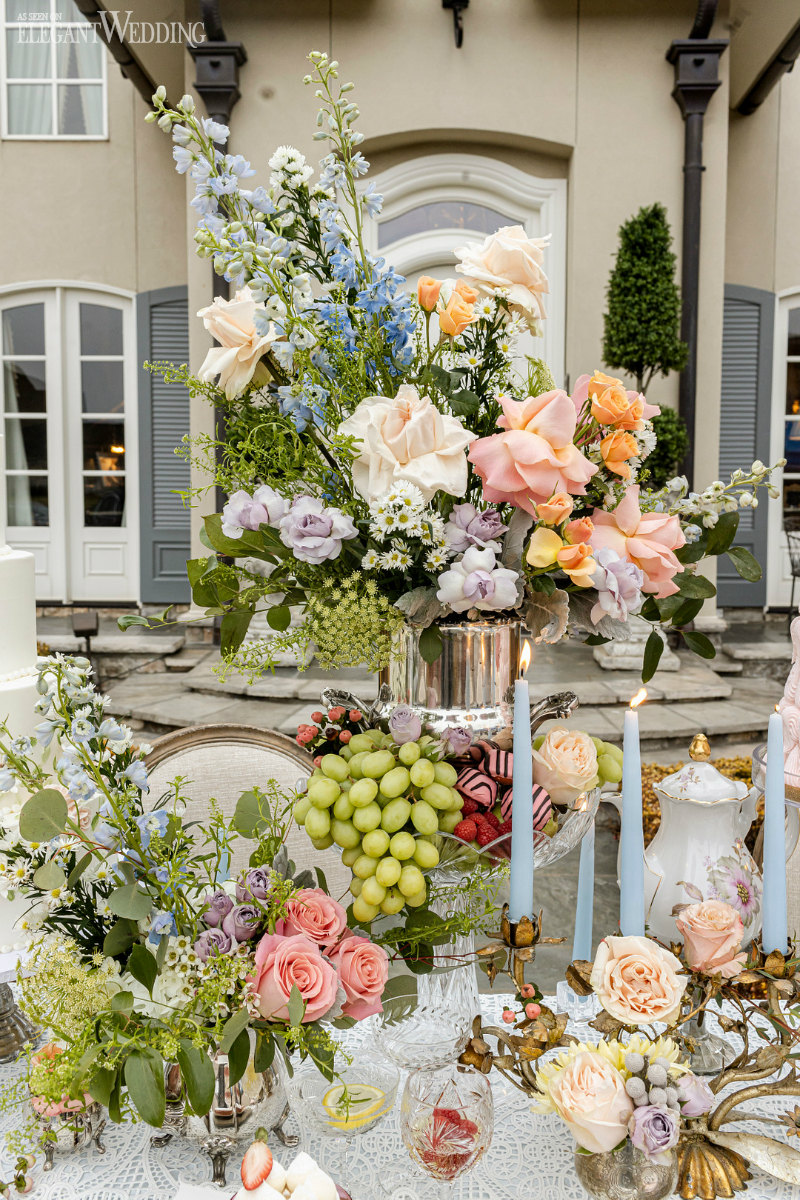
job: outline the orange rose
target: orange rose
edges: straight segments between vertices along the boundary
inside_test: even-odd
[[[549,525],[557,525],[570,516],[573,509],[573,499],[564,491],[555,493],[548,501],[536,505],[536,514],[538,519]]]
[[[567,524],[563,532],[565,539],[571,544],[589,542],[594,528],[594,524],[590,517],[584,517],[573,520]]]
[[[458,291],[454,290],[444,310],[439,312],[439,325],[443,333],[451,337],[457,337],[466,329],[473,319],[473,308]]]
[[[615,425],[627,416],[630,405],[628,394],[621,381],[596,371],[588,385],[592,414],[599,423],[605,425]]]
[[[587,587],[591,585],[591,578],[596,569],[597,565],[592,555],[592,548],[587,542],[579,542],[575,544],[565,546],[557,553],[556,560],[558,565],[569,577],[572,582],[580,587]]]
[[[421,308],[426,311],[432,312],[436,306],[442,284],[441,282],[431,277],[425,276],[421,276],[418,282],[418,302]]]
[[[467,284],[465,280],[459,280],[455,285],[455,291],[459,293],[467,304],[474,305],[478,298],[478,292]]]
[[[632,472],[628,460],[637,456],[639,452],[638,444],[632,434],[620,431],[616,431],[603,438],[600,444],[600,449],[606,468],[625,479],[630,479]]]

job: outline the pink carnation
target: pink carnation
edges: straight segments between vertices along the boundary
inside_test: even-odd
[[[492,503],[508,502],[536,517],[536,503],[544,503],[556,492],[566,492],[571,495],[584,495],[587,483],[599,468],[588,460],[573,442],[576,426],[576,411],[567,393],[558,389],[520,402],[507,397],[501,400],[504,414],[497,422],[506,431],[481,439],[471,445],[468,456],[483,482],[483,498]]]
[[[372,943],[369,939],[355,935],[348,931],[329,955],[335,965],[347,999],[342,1013],[358,1021],[383,1011],[381,999],[388,977],[388,956],[383,948]]]
[[[677,516],[654,512],[642,513],[639,504],[639,486],[630,486],[623,499],[613,511],[595,509],[591,514],[594,526],[590,541],[594,550],[609,548],[639,568],[644,576],[643,591],[661,598],[677,593],[679,589],[673,578],[685,569],[673,552],[685,545],[685,538]]]
[[[301,935],[266,934],[262,938],[255,953],[256,973],[252,980],[260,1014],[267,1020],[288,1021],[288,1003],[294,984],[306,1004],[303,1023],[313,1022],[328,1013],[336,1002],[339,980],[336,970],[322,955],[318,945]]]

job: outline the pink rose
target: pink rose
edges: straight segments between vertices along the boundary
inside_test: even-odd
[[[286,919],[280,923],[280,932],[288,935],[301,934],[321,947],[330,947],[338,940],[347,926],[347,918],[345,909],[320,888],[299,890],[286,904]]]
[[[741,971],[746,960],[746,954],[739,951],[744,933],[744,927],[739,913],[728,903],[712,900],[686,906],[676,918],[676,925],[684,940],[684,951],[691,970],[710,975],[720,975],[724,978],[732,978]]]
[[[569,1128],[579,1146],[592,1153],[604,1153],[612,1150],[627,1137],[627,1123],[633,1111],[633,1104],[625,1089],[625,1083],[619,1071],[600,1053],[588,1050],[579,1053],[555,1077],[550,1085],[550,1097],[557,1111]]]
[[[597,781],[597,752],[593,740],[586,734],[579,731],[571,731],[563,726],[554,726],[548,732],[538,750],[533,750],[533,782],[546,789],[554,804],[572,804],[579,795],[595,786]]]
[[[613,511],[595,509],[592,514],[594,529],[591,536],[591,544],[594,550],[609,548],[641,569],[644,576],[644,591],[662,598],[679,592],[673,577],[685,570],[673,552],[685,545],[685,538],[677,516],[654,512],[642,514],[639,504],[639,486],[630,486],[623,499]]]
[[[468,455],[483,483],[483,498],[491,503],[507,502],[537,517],[537,505],[549,500],[554,492],[563,491],[573,495],[585,495],[585,486],[598,469],[573,443],[576,426],[576,412],[566,392],[558,389],[518,402],[506,396],[501,401],[504,413],[497,423],[505,432],[480,439],[471,446]]]
[[[629,1026],[661,1020],[669,1025],[679,1014],[681,1002],[687,983],[681,962],[673,954],[646,937],[631,936],[613,937],[605,938],[599,945],[591,972],[590,983],[602,1006],[611,1016]]]
[[[348,932],[329,954],[337,969],[340,981],[347,997],[342,1013],[358,1021],[383,1011],[381,999],[388,977],[388,956],[383,948],[374,944],[368,939]]]
[[[335,1004],[339,982],[336,970],[322,955],[318,946],[303,935],[266,934],[260,941],[255,954],[256,974],[252,981],[261,1015],[267,1020],[288,1021],[288,1002],[293,985],[297,986],[306,1005],[303,1022],[308,1023],[323,1017]]]

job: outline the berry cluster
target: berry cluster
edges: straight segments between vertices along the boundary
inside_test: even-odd
[[[517,992],[515,999],[522,1010],[522,1015],[520,1019],[520,1027],[525,1028],[541,1015],[542,1009],[540,1002],[542,998],[542,994],[534,984],[525,982]],[[505,1024],[515,1024],[517,1020],[517,1013],[510,1006],[505,1006],[502,1013],[501,1018]]]
[[[502,822],[493,811],[485,812],[480,811],[474,801],[465,800],[462,814],[466,813],[465,817],[454,829],[454,836],[465,842],[477,842],[478,846],[482,848],[511,831],[512,823],[511,819]]]
[[[302,747],[317,756],[330,752],[336,753],[340,747],[348,744],[353,736],[366,728],[366,719],[359,708],[348,710],[341,706],[333,706],[326,712],[316,711],[311,714],[312,724],[299,724],[295,741]],[[315,757],[315,765],[319,765]]]
[[[636,1107],[648,1105],[680,1111],[679,1093],[669,1074],[672,1063],[666,1058],[649,1059],[637,1052],[628,1052],[625,1057],[625,1068],[630,1074],[630,1078],[626,1080],[625,1089]]]

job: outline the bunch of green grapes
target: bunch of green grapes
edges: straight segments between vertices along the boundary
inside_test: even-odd
[[[621,749],[615,745],[593,736],[592,740],[597,754],[597,780],[592,786],[602,786],[607,783],[616,784],[620,783],[622,776],[623,753]],[[533,748],[538,751],[546,737],[542,735],[536,738],[533,743]]]
[[[360,923],[368,923],[381,914],[397,914],[406,905],[417,908],[426,902],[427,888],[423,871],[436,867],[440,856],[434,839],[439,832],[451,833],[460,820],[463,799],[454,787],[458,773],[450,763],[438,760],[442,745],[429,736],[397,746],[390,736],[375,728],[355,735],[338,753],[325,754],[308,781],[307,791],[294,805],[294,818],[303,826],[317,849],[325,849],[336,843],[342,850],[342,862],[352,870],[353,915]]]

